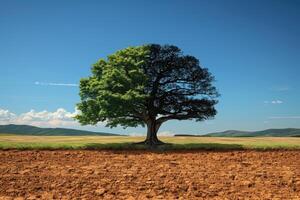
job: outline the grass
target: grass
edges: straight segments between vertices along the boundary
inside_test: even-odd
[[[0,149],[17,149],[21,150],[32,149],[111,149],[118,150],[125,149],[129,150],[140,149],[146,149],[149,148],[143,145],[132,144],[141,141],[145,138],[143,137],[108,136],[22,136],[18,135],[0,134]],[[162,145],[156,148],[156,150],[191,150],[195,149],[210,150],[228,150],[251,149],[265,150],[272,149],[300,149],[300,138],[292,137],[244,137],[240,138],[218,137],[160,137],[161,140],[167,143],[166,145]]]

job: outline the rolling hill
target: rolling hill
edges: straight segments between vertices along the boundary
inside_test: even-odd
[[[26,135],[47,136],[76,136],[91,135],[96,136],[94,135],[101,136],[118,136],[118,134],[107,133],[101,132],[96,132],[81,130],[62,128],[42,128],[33,126],[25,125],[20,125],[11,124],[7,125],[0,125],[0,134],[4,134],[3,133],[7,134]]]
[[[177,136],[194,136],[207,137],[205,136],[212,137],[300,137],[300,129],[291,128],[288,128],[284,129],[270,129],[259,131],[245,131],[233,130],[229,130],[222,132],[211,133],[203,135],[174,135]]]

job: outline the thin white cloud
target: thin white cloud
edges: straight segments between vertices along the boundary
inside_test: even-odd
[[[300,116],[272,116],[274,117],[269,117],[269,119],[300,119]]]
[[[48,86],[61,86],[74,87],[78,87],[78,84],[70,83],[55,83],[49,82],[51,83],[45,82],[39,82],[38,81],[34,82],[35,85]]]
[[[291,88],[287,86],[279,86],[271,88],[271,90],[281,92],[289,91]]]
[[[273,104],[282,104],[284,102],[280,100],[274,100],[270,102]]]
[[[284,102],[280,100],[272,100],[270,101],[264,101],[265,104],[281,104]]]

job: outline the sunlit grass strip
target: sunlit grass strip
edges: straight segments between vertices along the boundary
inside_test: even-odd
[[[149,147],[142,145],[136,145],[136,143],[144,140],[144,137],[113,136],[32,136],[10,135],[0,135],[0,149],[75,149],[125,149],[149,149]],[[167,143],[166,145],[162,145],[155,148],[159,150],[202,150],[228,150],[251,149],[263,150],[274,149],[300,149],[300,138],[290,137],[253,137],[249,138],[211,137],[166,137],[161,137],[163,142]]]

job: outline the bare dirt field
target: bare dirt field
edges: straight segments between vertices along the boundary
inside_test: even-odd
[[[210,152],[201,151],[179,152],[166,152],[162,153],[139,151],[84,151],[76,150],[68,151],[64,150],[46,151],[18,151],[9,150],[0,152],[0,199],[124,199],[300,199],[300,151],[285,151],[281,150],[271,151],[246,151]]]

